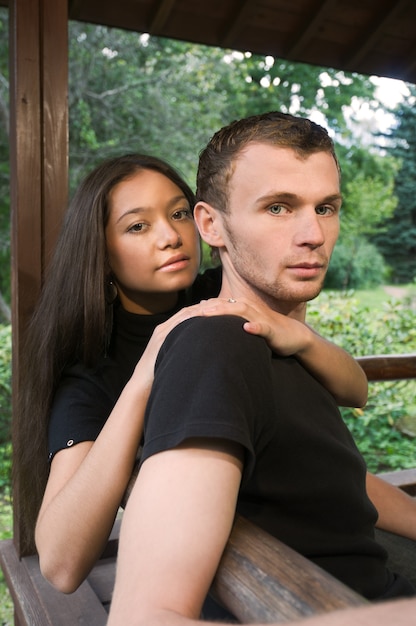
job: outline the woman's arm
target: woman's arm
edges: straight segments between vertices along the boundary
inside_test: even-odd
[[[290,317],[273,311],[266,307],[262,308],[257,302],[255,306],[243,299],[233,302],[221,301],[217,299],[205,301],[203,315],[216,315],[219,307],[225,313],[238,315],[247,319],[244,329],[249,333],[263,336],[274,351],[283,356],[295,356],[315,378],[321,382],[334,397],[339,405],[344,406],[363,407],[367,401],[368,387],[367,379],[363,370],[353,357],[344,350],[321,336],[306,324]]]
[[[71,592],[76,589],[88,573],[105,546],[132,470],[143,429],[143,420],[147,401],[153,381],[154,363],[160,347],[170,330],[182,321],[201,312],[198,304],[183,310],[156,328],[147,347],[95,442],[87,441],[57,452],[52,462],[48,481],[35,530],[35,538],[43,574],[55,586],[62,591]]]
[[[379,516],[377,524],[378,528],[400,535],[407,537],[416,541],[416,499],[410,496],[400,489],[388,483],[381,478],[370,473],[367,473],[367,492],[370,499],[378,511]]]

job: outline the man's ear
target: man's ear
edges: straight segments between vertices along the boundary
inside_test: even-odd
[[[222,247],[224,244],[222,236],[222,220],[219,211],[206,202],[200,201],[195,205],[194,212],[194,218],[202,238],[208,244],[213,247]]]

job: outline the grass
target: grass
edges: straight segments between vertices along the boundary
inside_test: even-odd
[[[414,303],[416,300],[416,284],[411,284],[398,286],[394,285],[388,285],[366,290],[358,290],[354,292],[354,296],[357,298],[359,305],[366,306],[370,309],[380,309],[386,301],[396,298],[401,300],[404,298],[410,298]]]
[[[368,290],[357,290],[354,294],[358,301],[359,305],[368,307],[371,310],[378,309],[382,308],[383,304],[391,298],[391,297],[385,289],[384,287],[377,287],[379,288]]]

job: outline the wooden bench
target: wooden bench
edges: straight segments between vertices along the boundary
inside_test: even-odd
[[[326,612],[333,609],[363,604],[365,600],[306,559],[246,520],[237,516],[212,587],[212,595],[242,623],[256,621],[266,623],[291,621],[301,617]],[[105,551],[87,578],[74,594],[65,595],[53,589],[40,573],[37,555],[20,558],[14,540],[0,541],[0,562],[13,599],[15,611],[15,626],[73,626],[78,623],[87,626],[100,626],[106,624],[114,581],[120,519],[118,518]],[[416,378],[416,355],[366,357],[359,360],[370,380],[384,380]],[[382,474],[384,478],[412,495],[416,495],[416,469]]]

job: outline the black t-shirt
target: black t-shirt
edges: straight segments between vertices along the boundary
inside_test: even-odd
[[[156,364],[154,384],[146,412],[142,463],[153,454],[176,446],[190,437],[221,437],[241,444],[245,450],[244,472],[238,503],[239,512],[322,567],[366,597],[373,598],[382,594],[389,580],[385,565],[386,553],[374,540],[374,529],[377,513],[367,496],[365,487],[366,467],[330,393],[295,359],[273,355],[263,339],[248,334],[242,329],[243,319],[231,316],[209,318],[193,318],[182,323],[169,334],[160,351]]]

